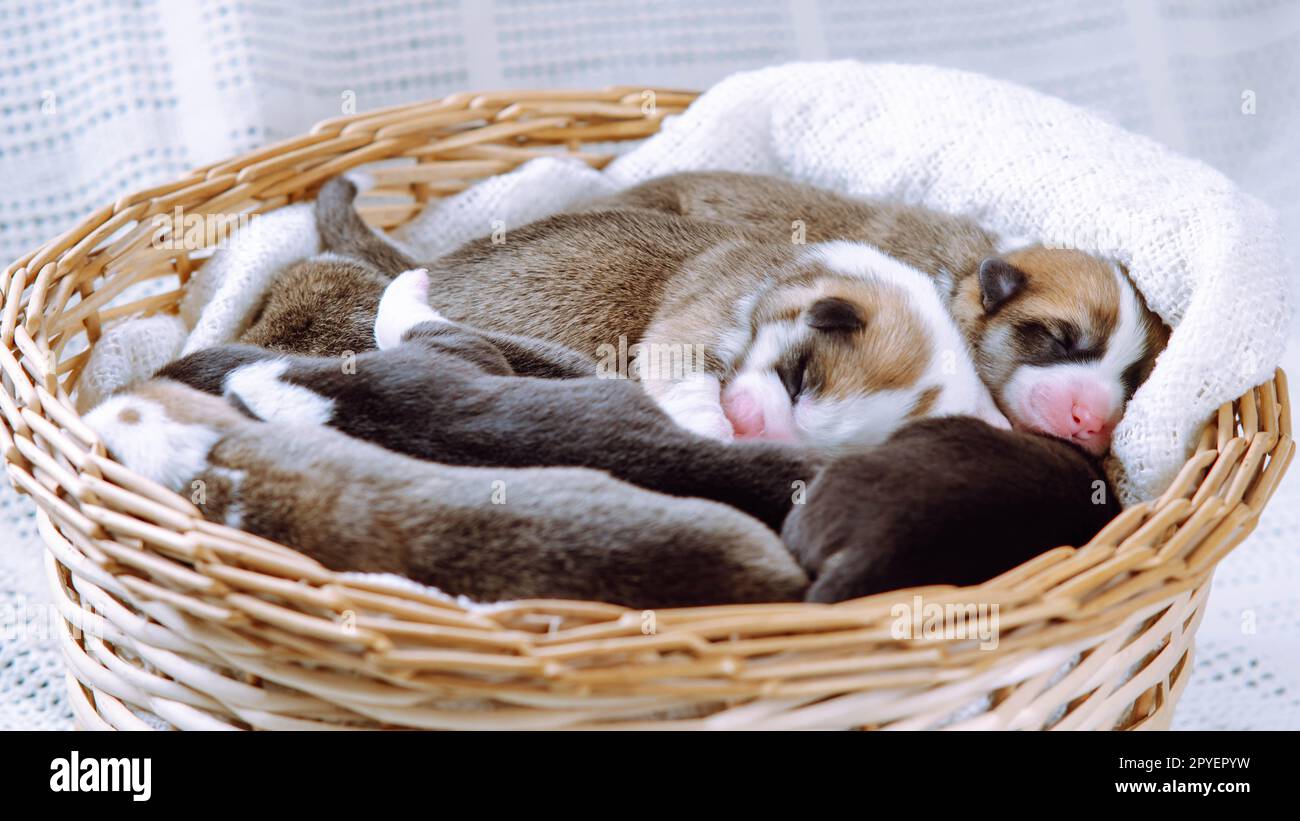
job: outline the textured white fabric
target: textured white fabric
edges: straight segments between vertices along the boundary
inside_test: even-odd
[[[66,668],[53,627],[57,613],[50,603],[44,564],[44,554],[36,528],[31,501],[6,489],[0,496],[0,731],[20,729],[66,729],[71,722],[64,682]]]
[[[540,158],[529,162],[509,174],[485,180],[459,195],[431,203],[413,220],[393,232],[392,236],[427,260],[455,249],[468,240],[512,229],[603,195],[614,193],[618,189],[604,174],[575,159]]]
[[[231,236],[193,276],[180,303],[178,316],[159,315],[128,319],[109,328],[94,349],[78,383],[77,408],[85,413],[114,391],[148,378],[160,367],[180,355],[233,341],[245,328],[268,285],[285,266],[318,252],[320,244],[310,203],[302,203],[255,216]]]
[[[0,111],[0,257],[8,261],[122,194],[173,179],[191,168],[303,132],[320,119],[469,89],[591,87],[623,83],[703,89],[736,71],[802,59],[854,58],[942,64],[1012,80],[1089,108],[1121,125],[1209,163],[1280,211],[1288,238],[1300,235],[1300,5],[1288,0],[1006,0],[993,4],[948,0],[904,5],[894,0],[462,0],[431,3],[391,0],[348,2],[238,0],[39,3],[13,0],[0,13]],[[1199,635],[1195,675],[1180,704],[1174,726],[1300,728],[1300,554],[1300,479],[1293,470],[1250,539],[1221,565]],[[0,633],[0,728],[71,725],[56,645],[34,634]],[[22,598],[48,608],[32,504],[0,480],[0,603]],[[1259,614],[1259,630],[1243,634],[1238,604],[1219,604],[1224,589]]]
[[[157,314],[147,317],[130,319],[109,327],[94,347],[78,384],[76,403],[79,413],[87,412],[114,391],[146,378],[177,356],[188,334],[188,329],[181,317],[165,314]]]

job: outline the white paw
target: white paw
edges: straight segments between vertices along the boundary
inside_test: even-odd
[[[1013,427],[1007,417],[998,409],[991,396],[985,390],[977,400],[974,415],[996,428],[1010,431]]]
[[[407,271],[398,276],[385,290],[378,308],[374,332],[377,345],[382,350],[400,345],[406,332],[422,322],[446,322],[444,317],[428,305],[429,277],[427,269],[421,268]]]
[[[678,425],[698,435],[724,442],[734,439],[734,431],[722,408],[720,397],[720,381],[712,374],[701,374],[685,380],[662,382],[654,381],[644,382],[643,386],[667,415]]]
[[[734,439],[734,432],[733,427],[720,408],[716,410],[698,410],[684,411],[672,414],[673,421],[682,427],[700,436],[728,443]]]
[[[668,402],[659,405],[671,420],[695,435],[726,442],[736,438],[736,433],[723,410],[722,405],[705,401],[694,401],[688,404]]]

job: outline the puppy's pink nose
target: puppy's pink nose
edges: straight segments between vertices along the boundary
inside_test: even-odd
[[[755,438],[763,435],[765,427],[764,415],[761,405],[753,395],[745,391],[737,391],[723,398],[723,408],[725,416],[732,425],[736,438]]]
[[[1094,413],[1084,405],[1075,402],[1071,415],[1071,425],[1073,429],[1068,438],[1092,453],[1100,455],[1109,447],[1113,425],[1106,419]]]
[[[735,439],[761,439],[777,441],[796,441],[795,433],[791,422],[779,407],[770,402],[771,397],[765,394],[763,385],[756,386],[732,386],[722,394],[722,405],[724,413],[733,430]],[[784,388],[778,388],[784,398]]]
[[[1105,428],[1105,420],[1095,414],[1088,407],[1076,402],[1072,408],[1073,435],[1082,438],[1091,438],[1103,432]]]
[[[1031,420],[1030,428],[1072,441],[1094,454],[1101,455],[1110,446],[1111,434],[1118,420],[1118,412],[1113,409],[1109,392],[1102,386],[1086,382],[1050,382],[1046,380],[1033,388],[1021,410],[1021,418]]]

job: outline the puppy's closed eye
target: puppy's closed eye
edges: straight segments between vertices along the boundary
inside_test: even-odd
[[[1021,349],[1031,362],[1046,364],[1064,361],[1089,361],[1098,357],[1101,352],[1089,346],[1087,340],[1083,339],[1077,327],[1067,322],[1044,323],[1037,321],[1022,322],[1016,326],[1016,335]]]
[[[1069,354],[1070,342],[1066,336],[1050,328],[1044,323],[1036,321],[1019,322],[1015,327],[1016,337],[1022,350],[1040,357],[1063,358]]]
[[[804,348],[797,351],[792,351],[778,362],[775,369],[792,402],[797,401],[805,386],[807,370],[810,358],[810,352]]]

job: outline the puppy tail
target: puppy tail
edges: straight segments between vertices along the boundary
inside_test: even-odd
[[[394,276],[404,271],[419,267],[413,259],[395,245],[378,235],[365,224],[353,206],[358,187],[352,178],[340,176],[327,181],[318,195],[315,206],[315,219],[324,250],[366,262],[388,276]]]

